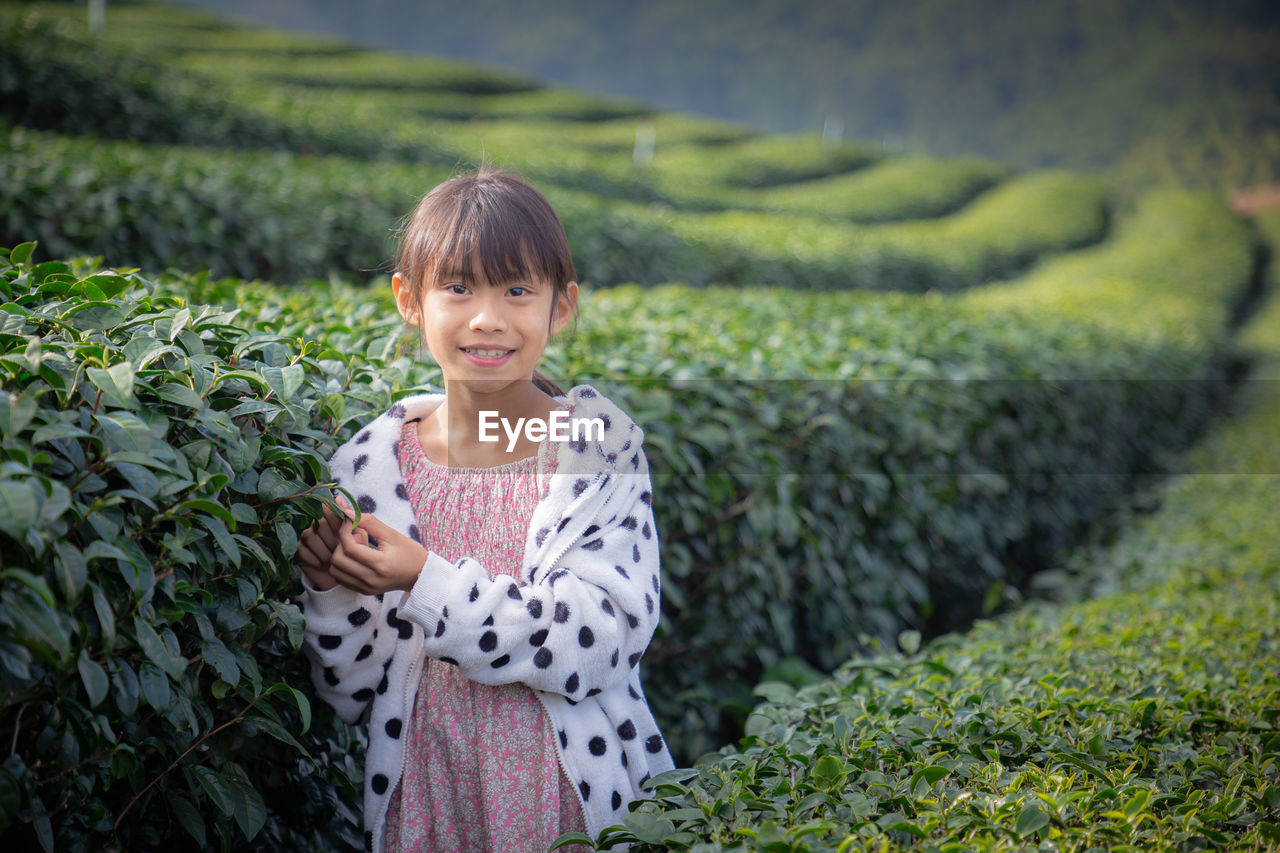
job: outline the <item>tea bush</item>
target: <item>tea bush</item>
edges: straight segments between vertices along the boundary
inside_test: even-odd
[[[1186,441],[1224,388],[1230,304],[1249,288],[1253,271],[1252,236],[1218,201],[1184,194],[1153,195],[1107,244],[1040,269],[1023,280],[945,297],[672,286],[595,289],[584,294],[577,335],[547,350],[546,371],[566,384],[589,380],[618,400],[645,427],[664,562],[664,619],[645,661],[654,705],[671,746],[686,760],[735,736],[751,704],[749,686],[768,668],[803,661],[828,670],[873,641],[910,629],[937,634],[1012,601],[1031,575],[1100,518],[1134,478],[1161,467],[1160,451]],[[298,337],[334,316],[358,316],[325,293],[178,281],[170,285],[196,301],[240,306]],[[345,291],[344,306],[369,302],[366,322],[347,321],[353,335],[376,340],[393,334],[398,320],[387,287],[377,292]],[[1069,271],[1080,301],[1064,320],[1039,307],[1043,294]]]
[[[639,805],[623,824],[601,834],[600,844],[635,841],[634,850],[763,851],[930,850],[1270,850],[1280,843],[1280,630],[1280,544],[1275,535],[1274,508],[1280,499],[1280,450],[1274,435],[1280,408],[1280,298],[1274,298],[1243,334],[1261,355],[1233,418],[1187,456],[1188,473],[1162,485],[1150,501],[1159,511],[1130,517],[1117,542],[1076,552],[1067,563],[1074,581],[1056,587],[1065,603],[1038,602],[997,620],[979,622],[969,634],[943,636],[918,651],[919,635],[908,631],[899,638],[900,648],[849,661],[830,679],[798,690],[777,681],[756,688],[766,702],[755,710],[740,744],[653,780],[655,799]],[[591,839],[564,835],[563,843]]]
[[[956,212],[983,191],[1009,176],[1010,170],[1005,166],[979,158],[951,158],[896,157],[884,159],[857,172],[765,189],[748,198],[744,194],[740,206],[755,206],[799,214],[820,215],[864,223],[937,217]]]
[[[36,238],[56,254],[96,253],[117,264],[131,264],[158,271],[168,267],[207,268],[220,276],[262,277],[287,282],[344,271],[377,269],[391,255],[390,233],[420,194],[450,174],[450,168],[280,154],[252,157],[191,147],[165,146],[161,157],[149,146],[50,135],[18,127],[9,129],[0,162],[9,177],[0,188],[0,241]],[[1023,266],[1036,257],[1100,237],[1106,224],[1106,194],[1095,183],[1079,178],[1047,174],[1014,179],[950,218],[862,227],[803,217],[740,212],[706,215],[611,199],[602,193],[623,182],[571,162],[554,167],[570,184],[582,175],[589,192],[555,185],[542,187],[565,223],[578,268],[592,281],[613,284],[626,281],[741,284],[789,282],[796,287],[882,289],[965,288]]]
[[[283,103],[274,112],[251,106],[262,99],[253,92],[227,89],[206,78],[186,73],[134,51],[123,50],[74,34],[74,28],[19,10],[0,10],[0,117],[12,123],[38,129],[106,138],[140,140],[152,145],[177,144],[340,154],[365,157],[391,156],[416,161],[443,162],[441,151],[424,142],[410,143],[369,132],[354,123],[337,120],[321,126],[300,119]]]
[[[0,253],[0,548],[5,556],[0,575],[0,733],[13,750],[0,771],[0,829],[8,849],[91,850],[169,847],[185,834],[201,846],[289,849],[359,842],[352,807],[361,783],[352,734],[309,695],[300,649],[304,617],[289,600],[298,530],[319,516],[326,457],[370,412],[388,406],[392,388],[407,385],[409,363],[366,358],[367,342],[346,338],[339,327],[303,340],[279,334],[266,319],[241,324],[237,310],[203,307],[153,293],[137,275],[108,272],[80,275],[61,262],[28,263],[31,243]]]

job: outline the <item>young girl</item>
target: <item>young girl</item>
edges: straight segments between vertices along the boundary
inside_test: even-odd
[[[563,227],[545,197],[509,173],[482,168],[476,175],[451,178],[423,198],[405,226],[392,285],[401,315],[415,326],[443,373],[445,392],[403,398],[336,451],[330,463],[332,479],[355,496],[363,515],[358,526],[329,512],[301,536],[297,559],[303,574],[307,653],[317,689],[345,721],[370,723],[364,797],[365,843],[369,850],[474,851],[546,851],[558,834],[576,830],[591,834],[620,821],[648,778],[674,766],[641,689],[638,665],[659,619],[659,557],[642,429],[589,384],[563,393],[534,369],[547,342],[575,314],[578,290]]]

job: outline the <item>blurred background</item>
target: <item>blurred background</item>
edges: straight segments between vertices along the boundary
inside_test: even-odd
[[[1132,180],[1177,180],[1234,187],[1278,179],[1280,165],[1280,4],[1263,0],[1056,0],[1023,4],[1006,0],[656,0],[649,2],[559,0],[444,2],[425,0],[198,0],[185,3],[244,16],[260,23],[345,37],[396,50],[430,53],[484,63],[578,89],[645,100],[660,107],[726,119],[777,132],[812,131],[880,142],[891,150],[942,155],[979,154],[1024,168],[1054,166],[1105,171]]]

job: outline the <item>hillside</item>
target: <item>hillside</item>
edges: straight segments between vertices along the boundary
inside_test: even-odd
[[[1217,189],[1280,180],[1280,14],[1264,0],[1127,2],[1071,0],[1018,4],[998,0],[885,2],[881,0],[787,2],[783,0],[593,4],[589,10],[572,0],[525,4],[488,0],[430,9],[402,0],[378,0],[355,7],[333,0],[293,0],[270,4],[206,1],[206,5],[279,26],[348,35],[371,44],[473,60],[577,88],[638,98],[663,106],[785,132],[819,131],[829,115],[842,120],[846,137],[882,142],[889,150],[941,156],[982,155],[1025,168],[1054,166],[1101,171],[1132,186],[1174,179]]]
[[[386,278],[399,220],[421,193],[454,172],[486,160],[525,173],[562,215],[582,282],[581,323],[547,348],[540,367],[565,387],[589,382],[642,424],[661,556],[660,623],[641,661],[647,698],[679,764],[761,732],[757,699],[846,671],[895,642],[910,650],[948,633],[985,643],[981,620],[1022,612],[1026,598],[1062,579],[1066,556],[1110,529],[1127,527],[1133,490],[1190,465],[1178,452],[1225,415],[1256,348],[1274,353],[1274,317],[1236,334],[1275,282],[1266,262],[1278,219],[1240,220],[1216,194],[1165,186],[1130,197],[1098,178],[1062,169],[1020,170],[986,158],[897,156],[880,145],[756,131],[453,61],[370,50],[345,40],[250,28],[208,13],[156,4],[112,2],[105,35],[87,33],[81,4],[0,4],[0,623],[0,739],[15,746],[0,769],[0,842],[18,849],[359,849],[364,733],[342,723],[316,693],[299,650],[306,621],[296,602],[298,532],[332,502],[328,458],[375,414],[414,391],[441,389],[441,372],[402,326]],[[650,843],[668,829],[690,846],[760,806],[775,820],[849,849],[844,833],[936,829],[901,796],[836,803],[812,822],[807,817],[858,755],[795,751],[796,767],[823,767],[815,795],[793,803],[779,787],[709,809],[664,799],[625,830]],[[1276,821],[1274,765],[1251,750],[1275,745],[1250,729],[1244,783],[1212,801],[1225,818],[1182,816],[1176,831],[1255,843],[1251,821]],[[908,760],[893,756],[915,803],[960,780]],[[999,732],[973,741],[985,762],[1062,744]],[[1269,548],[1261,523],[1240,531],[1192,529],[1232,553]],[[1204,700],[1235,738],[1234,705],[1261,695],[1236,691]],[[1161,634],[1169,666],[1197,666],[1200,645]],[[1134,841],[1146,838],[1145,800],[1124,790]],[[1235,613],[1245,642],[1269,616],[1266,607]],[[1018,840],[1048,826],[1019,802]],[[1195,626],[1209,598],[1189,598],[1177,618]],[[1039,684],[1016,683],[1008,702],[1033,704]],[[753,840],[763,850],[785,843],[771,827]],[[809,721],[795,743],[818,744],[823,733]],[[1088,791],[1098,809],[1116,810],[1107,789]],[[1102,585],[1120,569],[1090,557]],[[989,823],[1007,836],[1008,801]],[[995,802],[976,776],[968,795]],[[1042,652],[1070,668],[1070,648]],[[1093,708],[1122,723],[1125,706]]]

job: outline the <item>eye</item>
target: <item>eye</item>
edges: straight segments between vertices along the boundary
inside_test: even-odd
[[[510,288],[508,292],[513,295],[518,296],[526,295],[530,291],[526,287],[517,285]]]
[[[467,293],[467,289],[465,285],[458,283],[453,283],[446,286],[446,290],[454,294],[463,295]]]

